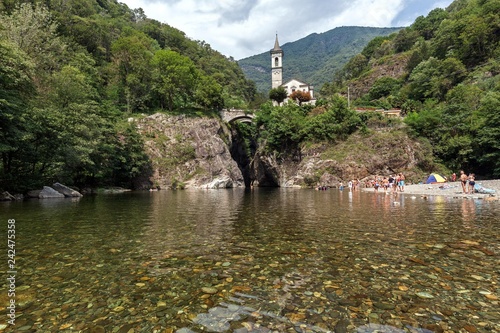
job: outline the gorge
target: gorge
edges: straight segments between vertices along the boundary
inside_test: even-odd
[[[416,181],[420,176],[418,166],[426,159],[425,150],[421,143],[409,138],[402,129],[379,129],[368,135],[356,134],[343,141],[335,143],[302,144],[299,153],[293,156],[280,155],[277,151],[269,153],[260,147],[257,139],[244,134],[237,122],[228,123],[219,118],[178,116],[157,113],[149,116],[129,119],[136,123],[137,129],[144,140],[146,151],[153,167],[151,179],[143,179],[135,187],[145,189],[150,187],[162,189],[193,188],[268,187],[311,187],[319,185],[334,187],[342,180],[361,179],[377,175],[386,175],[396,172],[404,172]]]

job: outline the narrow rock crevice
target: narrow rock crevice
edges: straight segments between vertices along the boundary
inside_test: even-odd
[[[231,141],[231,145],[229,148],[231,156],[238,166],[242,174],[244,181],[245,187],[247,188],[251,187],[252,182],[251,161],[255,153],[257,146],[255,141],[250,135],[245,135],[243,131],[236,124],[231,130],[232,139]]]

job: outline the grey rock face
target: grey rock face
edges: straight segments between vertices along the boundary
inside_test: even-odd
[[[66,197],[82,197],[82,194],[77,191],[70,188],[62,184],[58,183],[54,183],[52,186],[53,190],[54,189],[65,196]]]
[[[41,199],[58,198],[64,198],[64,195],[57,191],[51,187],[47,186],[44,186],[42,190],[40,192],[38,197]]]

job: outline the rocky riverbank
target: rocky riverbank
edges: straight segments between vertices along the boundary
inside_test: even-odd
[[[434,196],[442,196],[462,198],[476,198],[492,200],[496,200],[500,192],[500,179],[495,180],[483,180],[475,182],[486,189],[490,189],[496,191],[492,194],[486,193],[480,193],[464,194],[461,185],[460,181],[434,184],[418,184],[406,185],[403,192],[397,192],[407,195]],[[365,188],[362,190],[367,191],[374,192],[374,188]],[[378,193],[384,193],[384,189],[379,189]]]
[[[13,195],[6,191],[0,193],[0,201],[9,201],[22,200],[25,198],[52,199],[50,198],[63,198],[67,197],[78,198],[83,196],[81,193],[69,187],[62,184],[56,182],[51,186],[45,186],[40,190],[34,190],[27,192],[26,197],[22,194],[15,194]]]

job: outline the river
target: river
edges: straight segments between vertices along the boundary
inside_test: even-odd
[[[7,332],[237,332],[500,332],[499,296],[500,207],[497,203],[474,199],[379,194],[331,190],[321,191],[301,189],[231,189],[140,192],[85,197],[78,200],[66,199],[33,200],[0,204],[4,253],[3,272],[10,272],[16,281],[3,279],[0,297],[0,330]],[[8,227],[15,224],[15,266],[8,268]],[[15,326],[8,323],[10,313],[15,313]],[[15,296],[8,296],[14,286]]]

